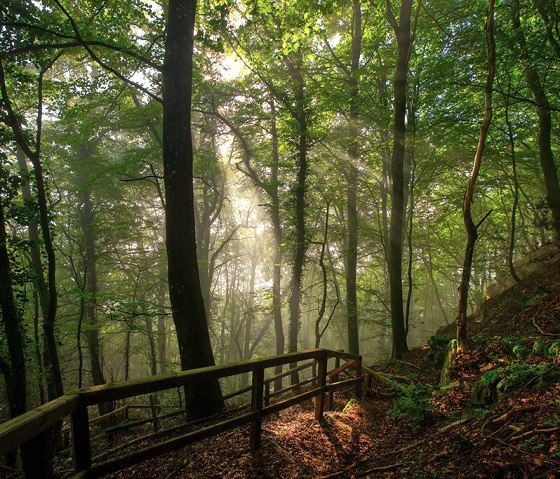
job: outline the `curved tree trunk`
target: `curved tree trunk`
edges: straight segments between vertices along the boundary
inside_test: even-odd
[[[476,225],[473,220],[471,210],[471,205],[473,201],[475,188],[485,147],[487,134],[492,120],[492,90],[496,67],[495,66],[494,21],[494,0],[489,0],[488,14],[486,28],[486,46],[488,59],[487,66],[487,76],[484,94],[485,98],[485,114],[481,128],[473,166],[469,179],[463,202],[463,217],[465,229],[467,233],[467,240],[460,284],[458,289],[459,295],[459,302],[457,322],[457,340],[460,349],[468,346],[467,321],[468,292],[471,276],[474,249],[478,236],[478,228],[488,214]]]

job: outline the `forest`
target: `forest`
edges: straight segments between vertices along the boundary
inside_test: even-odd
[[[6,421],[77,389],[320,348],[362,356],[364,365],[403,360],[445,328],[452,332],[451,355],[474,346],[468,327],[479,306],[522,281],[534,261],[557,250],[560,239],[560,190],[558,171],[560,76],[560,7],[555,0],[80,0],[5,0],[0,7],[0,237],[0,421]],[[250,375],[244,374],[192,383],[179,398],[192,419],[205,417],[224,408],[224,394],[250,385]],[[110,413],[117,404],[99,404],[99,415]],[[291,369],[290,384],[299,382],[298,369]],[[281,375],[289,366],[274,365],[274,375]],[[539,333],[548,336],[536,319],[532,319]]]

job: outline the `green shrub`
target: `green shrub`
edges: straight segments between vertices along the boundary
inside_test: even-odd
[[[507,394],[514,391],[519,391],[530,385],[534,387],[541,385],[548,373],[553,370],[553,365],[549,364],[539,365],[524,363],[515,363],[506,367],[496,368],[489,371],[482,375],[480,379],[475,383],[473,390],[472,402],[477,405],[484,405],[497,399],[500,395]]]
[[[429,386],[419,385],[417,386],[408,386],[399,391],[400,395],[393,405],[387,412],[387,416],[393,420],[400,420],[411,421],[414,425],[418,425],[426,420],[427,416],[433,409],[431,402],[432,394],[436,388]]]

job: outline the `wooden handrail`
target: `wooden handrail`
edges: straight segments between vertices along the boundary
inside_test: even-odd
[[[49,402],[10,420],[0,425],[0,455],[4,455],[18,446],[59,423],[64,417],[69,415],[76,409],[79,399],[78,394],[68,394]]]
[[[256,447],[260,446],[261,420],[267,415],[311,398],[315,398],[315,417],[321,418],[325,405],[325,393],[345,387],[355,386],[358,395],[362,384],[361,357],[340,352],[320,349],[306,351],[244,361],[239,363],[209,367],[97,386],[72,392],[0,425],[0,455],[4,455],[24,443],[30,441],[57,424],[71,414],[72,424],[73,456],[78,478],[87,470],[87,477],[98,477],[109,472],[113,472],[146,459],[247,423],[251,423],[251,446]],[[253,371],[251,388],[252,394],[251,409],[249,413],[230,419],[121,457],[92,465],[88,411],[89,406],[172,388],[183,387],[193,383],[240,374]],[[263,398],[265,386],[279,376],[263,379],[265,369],[306,360],[313,361],[297,367],[304,369],[318,362],[318,372],[314,386],[309,390],[285,400],[269,405]],[[332,357],[349,360],[345,367],[356,366],[356,377],[345,381],[327,383],[327,377],[335,378],[342,368],[335,368],[335,374],[328,374],[327,361]],[[45,477],[49,474],[46,470]]]

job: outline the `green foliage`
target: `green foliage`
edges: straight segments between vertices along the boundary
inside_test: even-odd
[[[546,293],[542,293],[534,296],[524,297],[520,298],[520,302],[522,309],[526,309],[537,304],[540,300],[547,296],[547,294]]]
[[[359,401],[358,399],[353,397],[345,404],[342,411],[343,413],[345,412],[355,404],[360,402]]]
[[[526,338],[511,338],[507,337],[502,340],[502,343],[507,352],[515,356],[519,359],[529,354],[529,349],[525,346]]]
[[[542,385],[548,378],[549,373],[555,369],[552,364],[537,365],[526,363],[515,363],[505,367],[495,368],[483,374],[479,380],[475,383],[472,398],[472,403],[479,405],[483,405],[495,401],[499,396],[517,391],[520,391],[529,386],[538,387]]]
[[[399,390],[400,396],[393,405],[387,412],[387,416],[393,420],[404,420],[412,423],[418,425],[424,422],[429,414],[433,409],[431,403],[432,395],[436,388],[424,385],[405,386]]]
[[[491,412],[491,409],[488,407],[476,407],[478,408],[474,408],[473,411],[477,417],[481,419],[485,419]]]
[[[513,356],[517,359],[521,359],[529,357],[541,357],[549,360],[553,362],[558,362],[560,359],[560,340],[552,341],[546,338],[540,337],[535,338],[531,337],[521,337],[513,338],[507,337],[502,340],[502,345],[509,355]]]

